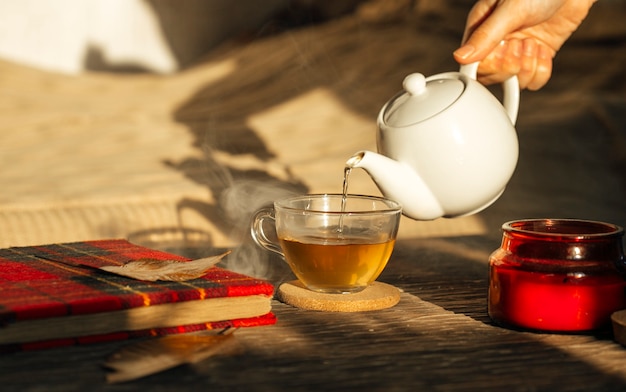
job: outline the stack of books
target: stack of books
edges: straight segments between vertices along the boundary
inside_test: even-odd
[[[270,283],[218,267],[212,267],[200,278],[184,281],[143,281],[109,273],[98,268],[105,266],[120,265],[141,259],[189,261],[184,257],[143,247],[120,239],[113,239],[38,246],[5,248],[0,250],[0,351],[15,351],[117,340],[138,337],[156,336],[230,327],[246,327],[275,324],[276,319],[270,308],[274,289]]]

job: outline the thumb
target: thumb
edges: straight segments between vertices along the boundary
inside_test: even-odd
[[[477,26],[467,39],[463,45],[454,52],[455,59],[461,64],[467,64],[485,59],[490,52],[511,32],[521,27],[516,20],[508,15],[504,7],[497,8]]]

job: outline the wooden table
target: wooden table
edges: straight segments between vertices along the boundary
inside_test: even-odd
[[[104,358],[130,342],[110,343],[4,355],[0,356],[0,384],[2,391],[139,390],[226,390],[230,391],[301,390],[385,390],[567,390],[626,391],[626,349],[614,342],[609,331],[599,332],[595,335],[568,335],[542,334],[510,330],[493,325],[486,312],[487,277],[487,256],[499,243],[484,236],[426,240],[406,240],[399,243],[391,261],[380,280],[394,285],[402,290],[400,303],[392,308],[380,311],[356,313],[328,313],[300,310],[276,301],[272,304],[279,321],[275,326],[241,329],[234,333],[242,351],[235,355],[210,358],[193,366],[184,366],[128,383],[107,384],[101,364]]]

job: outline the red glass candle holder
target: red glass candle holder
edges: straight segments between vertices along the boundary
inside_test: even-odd
[[[621,227],[608,223],[567,219],[531,219],[507,222],[502,226],[503,234],[501,247],[490,255],[490,265],[488,309],[490,317],[500,325],[540,331],[561,332],[579,332],[595,330],[610,325],[610,317],[613,312],[626,308],[624,269],[625,261],[622,242],[624,232]]]

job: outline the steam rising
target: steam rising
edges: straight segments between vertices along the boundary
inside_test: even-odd
[[[272,182],[252,180],[235,182],[222,193],[219,203],[225,218],[233,225],[233,232],[231,237],[240,239],[240,245],[235,248],[224,263],[225,268],[251,276],[267,279],[271,281],[284,280],[292,275],[286,264],[278,256],[258,247],[251,238],[249,233],[252,214],[263,207],[269,206],[276,200],[290,196],[303,191],[298,192],[295,186],[279,182]]]

